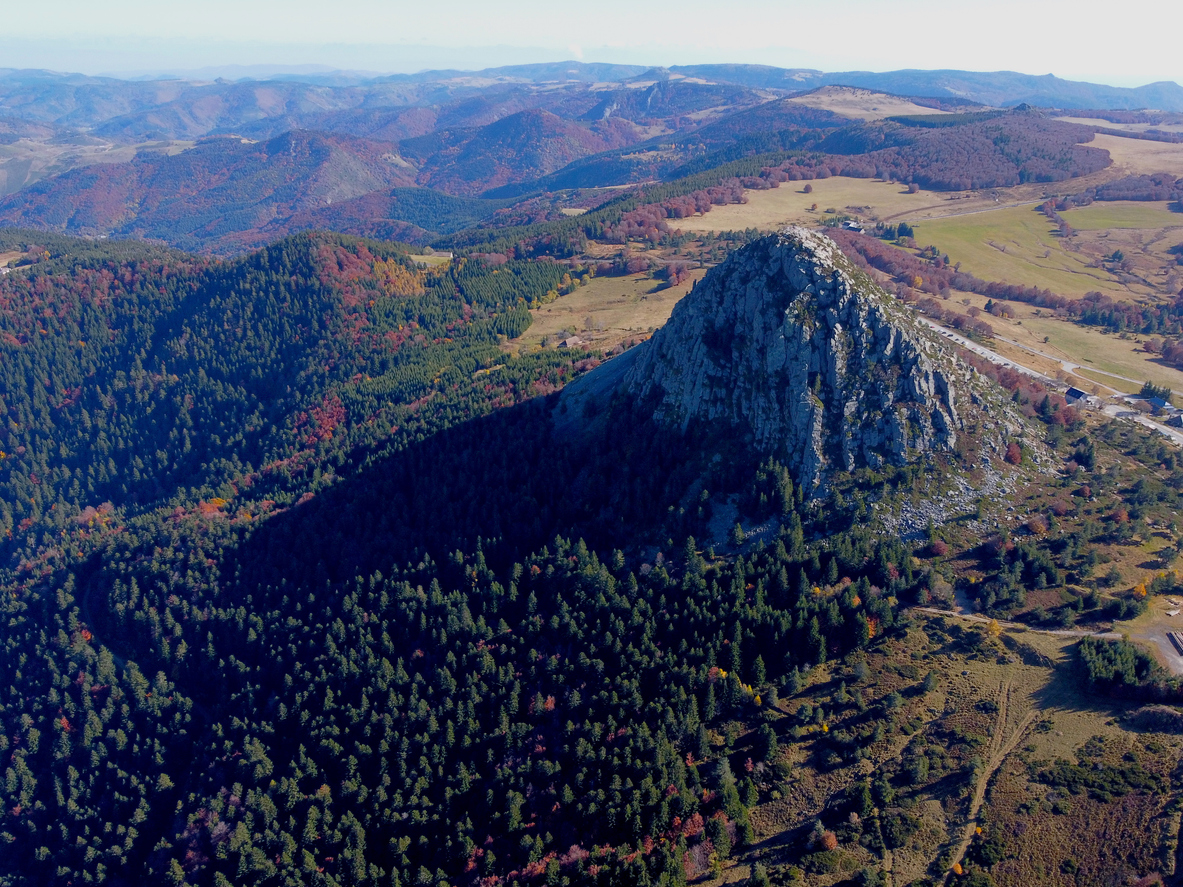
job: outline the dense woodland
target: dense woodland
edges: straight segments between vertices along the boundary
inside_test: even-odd
[[[844,592],[814,593],[807,574],[811,559],[782,545],[748,561],[708,566],[693,549],[629,570],[618,553],[605,565],[582,545],[559,542],[501,573],[490,570],[480,552],[325,584],[286,574],[282,563],[250,562],[255,576],[273,567],[266,585],[234,576],[232,541],[216,530],[180,525],[172,531],[188,541],[143,562],[139,551],[106,555],[102,575],[64,585],[39,617],[36,595],[12,606],[4,677],[17,691],[5,702],[5,730],[11,741],[6,797],[7,873],[43,880],[68,880],[73,871],[145,873],[198,883],[296,883],[323,873],[325,883],[421,883],[529,879],[552,868],[574,883],[685,882],[687,848],[710,840],[718,854],[749,839],[741,768],[707,756],[703,727],[739,709],[756,712],[795,667],[859,646],[893,622],[887,594],[907,587],[897,567],[908,555],[836,539],[824,558],[844,574],[878,565]],[[96,633],[115,650],[136,650],[137,666],[95,651]],[[83,625],[101,593],[111,595],[101,618]],[[46,618],[62,647],[37,641]],[[38,653],[19,667],[19,650]],[[59,785],[56,804],[44,788]]]
[[[398,246],[336,235],[295,236],[236,261],[196,259],[157,248],[8,232],[0,245],[22,249],[29,264],[3,278],[4,522],[0,728],[0,883],[349,884],[679,884],[716,870],[755,839],[750,809],[793,772],[779,748],[826,732],[823,706],[801,705],[792,719],[772,715],[778,697],[800,693],[813,667],[901,642],[909,619],[900,608],[949,595],[948,546],[935,534],[921,551],[872,531],[875,502],[917,495],[936,465],[861,473],[825,503],[806,501],[785,470],[709,427],[674,434],[653,425],[644,406],[619,403],[581,417],[585,434],[561,433],[559,387],[596,362],[586,353],[547,352],[511,359],[497,345],[529,324],[528,309],[576,286],[597,268],[484,253],[430,272]],[[1074,596],[1058,610],[1024,607],[1024,595],[1104,576],[1094,546],[1127,543],[1178,502],[1182,466],[1164,444],[1113,439],[1162,477],[1137,483],[1102,466],[1074,410],[1030,380],[982,364],[1027,416],[1043,421],[1049,444],[1068,452],[1100,509],[1118,495],[1131,504],[1123,516],[1068,533],[1057,522],[1076,506],[1052,503],[1032,540],[989,539],[975,555],[986,578],[974,588],[984,612],[1041,625],[1071,625],[1140,606],[1137,595]],[[822,771],[858,763],[868,745],[911,728],[898,692],[871,703],[841,687],[826,707],[850,713],[804,766]],[[1154,676],[1118,647],[1081,651],[1097,692],[1161,699]],[[848,840],[847,809],[865,811],[864,844],[878,854],[910,835],[904,813],[875,818],[868,785],[834,797],[824,816]],[[691,201],[724,202],[739,191],[694,180],[648,204],[618,205],[623,224],[672,216]],[[767,540],[744,546],[739,528],[720,555],[705,545],[716,509],[730,499],[745,522],[775,521]],[[909,790],[929,768],[911,757],[876,778],[874,798]],[[1147,777],[1126,773],[1099,784],[1101,791],[1144,791]],[[809,865],[820,865],[835,838],[817,821]],[[1068,764],[1039,777],[1054,785],[1086,785]]]
[[[55,255],[4,280],[6,525],[0,750],[4,763],[1,879],[10,884],[162,880],[190,883],[524,883],[544,874],[577,883],[680,883],[751,838],[745,757],[771,758],[778,738],[729,757],[710,752],[704,728],[737,713],[756,715],[804,667],[863,646],[892,629],[896,600],[920,580],[903,545],[876,542],[845,514],[826,515],[805,504],[782,468],[731,460],[714,476],[642,425],[618,442],[631,456],[573,449],[551,435],[545,400],[511,406],[561,384],[579,356],[509,361],[495,349],[496,337],[521,331],[524,307],[572,284],[567,267],[550,262],[464,263],[427,275],[396,247],[338,237],[296,237],[235,262],[206,262],[160,253],[121,257]],[[699,550],[687,532],[707,520],[712,491],[737,490],[752,515],[778,515],[785,529],[776,544],[725,562]],[[629,538],[628,554],[552,535],[568,527],[598,539]],[[538,469],[546,447],[546,482],[520,486],[518,474]],[[536,522],[511,533],[526,507]]]
[[[123,261],[50,260],[31,273],[7,275],[0,284],[3,411],[0,516],[5,533],[24,520],[35,523],[57,508],[82,509],[108,500],[145,506],[181,498],[230,497],[223,483],[284,487],[294,475],[328,467],[327,456],[382,437],[404,422],[415,423],[416,404],[452,393],[479,370],[500,364],[499,337],[518,335],[530,323],[526,308],[572,284],[567,268],[551,263],[511,263],[494,270],[480,263],[457,263],[441,274],[424,275],[397,248],[336,237],[301,236],[231,263],[210,263],[177,257]],[[480,400],[526,397],[534,380],[515,393],[520,378],[511,370],[492,375]],[[553,358],[535,358],[540,380],[554,369]]]

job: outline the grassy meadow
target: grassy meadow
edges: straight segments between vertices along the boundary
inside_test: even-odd
[[[1128,297],[1128,291],[1118,278],[1104,269],[1091,267],[1092,257],[1068,249],[1050,221],[1033,206],[1019,206],[914,223],[916,242],[921,245],[933,245],[965,270],[983,279],[1047,288],[1061,295],[1078,297],[1095,290],[1118,297]],[[1137,295],[1149,295],[1148,287]]]
[[[576,334],[597,349],[607,350],[627,340],[647,337],[650,333],[664,324],[677,301],[689,291],[693,281],[699,279],[705,271],[693,271],[686,281],[676,287],[665,287],[664,283],[641,273],[620,277],[599,277],[550,303],[531,311],[533,322],[524,335],[506,344],[510,350],[527,350],[555,343],[566,335]]]
[[[1089,146],[1108,150],[1114,163],[1110,172],[1128,174],[1149,174],[1159,172],[1170,172],[1177,176],[1183,176],[1183,144],[1161,142],[1129,138],[1105,134],[1096,134]]]
[[[841,116],[867,121],[883,119],[890,116],[915,115],[935,116],[950,113],[918,105],[904,98],[871,91],[866,89],[838,86],[827,86],[808,94],[791,98],[787,101],[807,106],[830,111]]]
[[[785,182],[775,189],[746,192],[747,203],[713,207],[709,213],[671,222],[671,228],[692,232],[717,232],[749,229],[770,230],[788,224],[816,225],[828,209],[868,220],[882,219],[955,206],[962,209],[968,202],[952,199],[957,196],[926,191],[910,194],[899,184],[878,180],[836,176],[807,182]],[[803,192],[806,185],[812,186],[812,193]]]

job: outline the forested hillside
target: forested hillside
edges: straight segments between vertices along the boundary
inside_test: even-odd
[[[906,555],[862,542],[833,540],[832,569],[877,565],[839,598],[810,591],[810,559],[799,542],[732,565],[706,564],[690,543],[667,564],[629,570],[620,555],[604,564],[581,543],[560,542],[520,563],[492,571],[478,549],[438,567],[426,561],[333,583],[284,573],[283,554],[239,564],[227,522],[191,517],[139,531],[141,543],[109,550],[100,573],[66,579],[48,613],[33,592],[10,604],[3,677],[13,690],[3,709],[9,772],[2,834],[10,846],[0,870],[16,883],[65,882],[84,867],[97,882],[169,878],[178,883],[447,883],[567,877],[571,883],[634,883],[649,877],[675,883],[752,838],[747,807],[756,788],[742,759],[771,760],[776,734],[730,761],[711,753],[706,726],[765,706],[794,666],[859,646],[892,624],[892,608],[872,581],[905,586]],[[37,639],[46,628],[66,640],[59,649]],[[18,669],[22,651],[38,665]],[[146,560],[142,544],[160,552]]]
[[[499,269],[461,263],[429,276],[412,264],[398,247],[340,237],[300,236],[230,263],[207,262],[177,255],[120,260],[62,257],[0,279],[3,435],[0,474],[3,527],[51,517],[54,509],[95,507],[107,500],[141,507],[178,497],[194,502],[230,483],[266,483],[272,476],[319,470],[326,453],[380,438],[408,418],[413,404],[446,394],[481,368],[500,363],[499,337],[517,334],[530,323],[526,308],[564,285],[565,268],[554,264],[510,264]]]
[[[587,206],[573,191],[674,180],[739,161],[780,153],[778,181],[839,175],[898,181],[937,190],[998,188],[1033,182],[1058,182],[1103,170],[1111,164],[1108,152],[1088,145],[1094,130],[1028,109],[857,120],[808,104],[809,95],[781,98],[737,86],[681,81],[655,71],[650,79],[641,78],[613,89],[581,82],[543,90],[521,84],[416,86],[407,95],[361,106],[261,118],[240,131],[205,139],[190,149],[150,147],[128,162],[93,164],[41,180],[0,201],[0,222],[67,233],[145,238],[195,252],[237,254],[298,231],[323,227],[360,235],[432,243],[465,227],[478,229],[497,210],[525,202],[515,215],[532,221]],[[448,199],[457,197],[496,199],[483,205]],[[527,202],[540,196],[548,202],[541,213]],[[284,128],[313,125],[327,131]],[[253,143],[242,131],[265,138]]]
[[[584,156],[633,144],[641,140],[641,131],[625,117],[610,117],[587,124],[567,121],[544,110],[531,110],[508,116],[494,123],[470,132],[444,130],[400,143],[400,149],[421,165],[421,183],[455,194],[473,196],[508,183],[531,181],[559,169]]]
[[[131,235],[165,241],[181,248],[233,246],[235,236],[296,212],[386,188],[414,184],[413,171],[395,155],[393,145],[315,133],[292,132],[264,143],[248,144],[239,139],[213,139],[175,156],[142,153],[129,163],[90,166],[36,184],[0,202],[0,217],[8,224],[70,233]]]
[[[1164,667],[1183,591],[1183,461],[1171,439],[1066,400],[1061,387],[965,352],[927,327],[931,317],[986,345],[1018,305],[1031,346],[1054,346],[1062,326],[1162,370],[1183,364],[1183,308],[1173,227],[1120,245],[1163,255],[1162,298],[1063,293],[1044,277],[1025,285],[917,240],[949,218],[997,209],[1068,245],[1094,201],[1116,222],[1150,212],[1165,227],[1183,192],[1177,173],[1140,171],[1099,124],[1172,126],[1163,112],[1083,111],[1076,123],[1012,101],[1018,95],[1124,106],[1172,89],[1107,90],[1050,78],[934,72],[849,75],[902,95],[812,89],[839,76],[746,65],[661,68],[559,64],[371,78],[342,74],[277,81],[147,82],[0,70],[0,149],[19,172],[29,152],[68,141],[135,160],[64,171],[1,200],[0,281],[0,887],[169,884],[179,887],[721,887],[1107,887],[1179,880],[1183,684]],[[1139,270],[1109,245],[1096,277]],[[1172,394],[1158,375],[1143,395]],[[1018,256],[1000,234],[993,252]]]
[[[176,883],[444,883],[530,879],[554,868],[577,884],[665,877],[671,884],[749,840],[753,779],[710,749],[706,726],[741,712],[757,713],[796,666],[861,646],[893,622],[891,601],[916,581],[906,549],[840,528],[823,542],[806,544],[804,524],[818,521],[778,465],[758,466],[741,452],[713,470],[689,440],[679,450],[638,417],[628,433],[582,448],[553,438],[546,403],[512,405],[563,384],[581,355],[507,360],[495,345],[530,322],[524,308],[571,284],[568,269],[553,262],[463,263],[425,274],[397,247],[338,236],[294,237],[232,263],[88,245],[75,257],[56,239],[41,263],[3,278],[4,608],[8,615],[0,666],[9,691],[0,707],[5,768],[0,875],[9,884],[72,882],[84,869],[96,883],[170,879]],[[658,534],[705,530],[711,489],[741,491],[752,513],[777,514],[787,527],[782,544],[737,562],[705,561],[691,539],[673,546]],[[810,585],[837,571],[856,580],[842,596],[817,596]],[[561,527],[586,530],[606,552],[551,537]],[[676,508],[693,483],[703,492],[694,509]],[[611,539],[628,536],[630,554],[612,553]],[[640,561],[643,538],[665,550]],[[773,756],[775,734],[753,755]]]

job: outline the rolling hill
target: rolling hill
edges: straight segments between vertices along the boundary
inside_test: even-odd
[[[539,110],[514,114],[474,131],[445,131],[400,143],[400,148],[421,163],[419,177],[421,183],[455,194],[475,195],[502,185],[540,178],[580,158],[639,142],[644,133],[628,120],[610,118],[586,124],[568,121],[548,112]]]
[[[462,262],[424,272],[398,247],[334,235],[299,235],[235,260],[195,260],[146,246],[54,240],[49,261],[0,278],[0,528],[0,677],[3,681],[0,877],[17,887],[76,881],[266,884],[675,885],[720,874],[802,885],[883,884],[887,869],[910,882],[1025,886],[1050,858],[1059,872],[1155,874],[1177,833],[1178,712],[1122,698],[1181,691],[1127,641],[1057,635],[1041,629],[1049,608],[1082,636],[1133,597],[1080,584],[1101,550],[1150,555],[1131,535],[1177,506],[1180,464],[1164,445],[1096,429],[1050,392],[979,373],[815,231],[789,230],[744,245],[703,278],[654,338],[603,364],[579,350],[510,357],[497,346],[584,269],[550,261]],[[983,509],[1024,502],[1034,529],[983,538]],[[954,597],[1000,617],[1034,598],[1026,630],[934,608]],[[891,524],[919,502],[936,518],[915,542]],[[1125,494],[1138,517],[1102,518]],[[1005,498],[973,509],[983,487]],[[1091,467],[1065,468],[1074,446]]]
[[[827,85],[860,87],[901,96],[937,97],[956,102],[970,101],[997,107],[1011,107],[1024,103],[1045,107],[1122,109],[1153,108],[1166,111],[1183,111],[1183,85],[1168,81],[1130,88],[1061,79],[1051,74],[1040,76],[1010,72],[972,72],[952,70],[906,70],[886,72],[825,72],[807,69],[783,69],[765,66],[731,65],[672,66],[671,71],[682,75],[742,84],[750,87],[799,91]]]
[[[425,244],[443,235],[485,222],[496,213],[513,205],[517,200],[496,200],[455,196],[428,188],[416,187],[377,191],[322,207],[298,211],[288,218],[272,222],[255,232],[243,232],[239,242],[247,245],[253,242],[261,244],[285,235],[305,230],[324,230],[414,244]]]
[[[529,65],[475,72],[441,71],[364,79],[335,77],[226,81],[170,80],[134,81],[41,71],[0,69],[0,115],[91,131],[121,140],[197,138],[211,133],[249,131],[260,138],[278,134],[279,127],[335,130],[338,118],[345,132],[378,137],[379,126],[368,132],[346,129],[360,125],[348,112],[388,111],[393,119],[408,107],[441,109],[440,127],[483,125],[508,114],[540,107],[565,117],[598,116],[613,102],[625,117],[638,119],[623,109],[630,104],[657,102],[641,116],[670,118],[750,99],[754,90],[768,97],[798,93],[826,85],[848,85],[894,94],[1007,107],[1027,103],[1043,107],[1115,109],[1150,108],[1183,112],[1183,87],[1169,82],[1126,88],[1010,72],[985,73],[956,71],[833,72],[739,64],[676,66],[667,70],[571,62],[551,65]],[[475,98],[479,106],[498,94],[505,107],[484,121],[461,108],[461,118],[449,118],[446,108]],[[636,91],[637,84],[658,85],[659,98]]]
[[[397,155],[393,145],[328,134],[292,132],[255,145],[228,138],[210,139],[191,150],[172,156],[141,154],[132,162],[88,167],[45,180],[0,202],[0,218],[11,225],[74,233],[132,236],[161,240],[183,248],[218,250],[231,247],[235,233],[255,229],[296,213],[394,186],[414,185],[414,169]]]

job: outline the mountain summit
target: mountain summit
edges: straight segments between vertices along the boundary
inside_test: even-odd
[[[846,260],[835,243],[820,233],[793,226],[738,250],[677,305],[668,323],[634,355],[621,386],[640,402],[653,405],[655,417],[666,426],[737,430],[755,448],[780,460],[808,490],[819,485],[828,470],[850,471],[905,463],[960,449],[959,436],[971,432],[977,443],[998,453],[1004,428],[989,412],[1001,418],[1005,411],[983,380],[949,353],[940,340]]]

